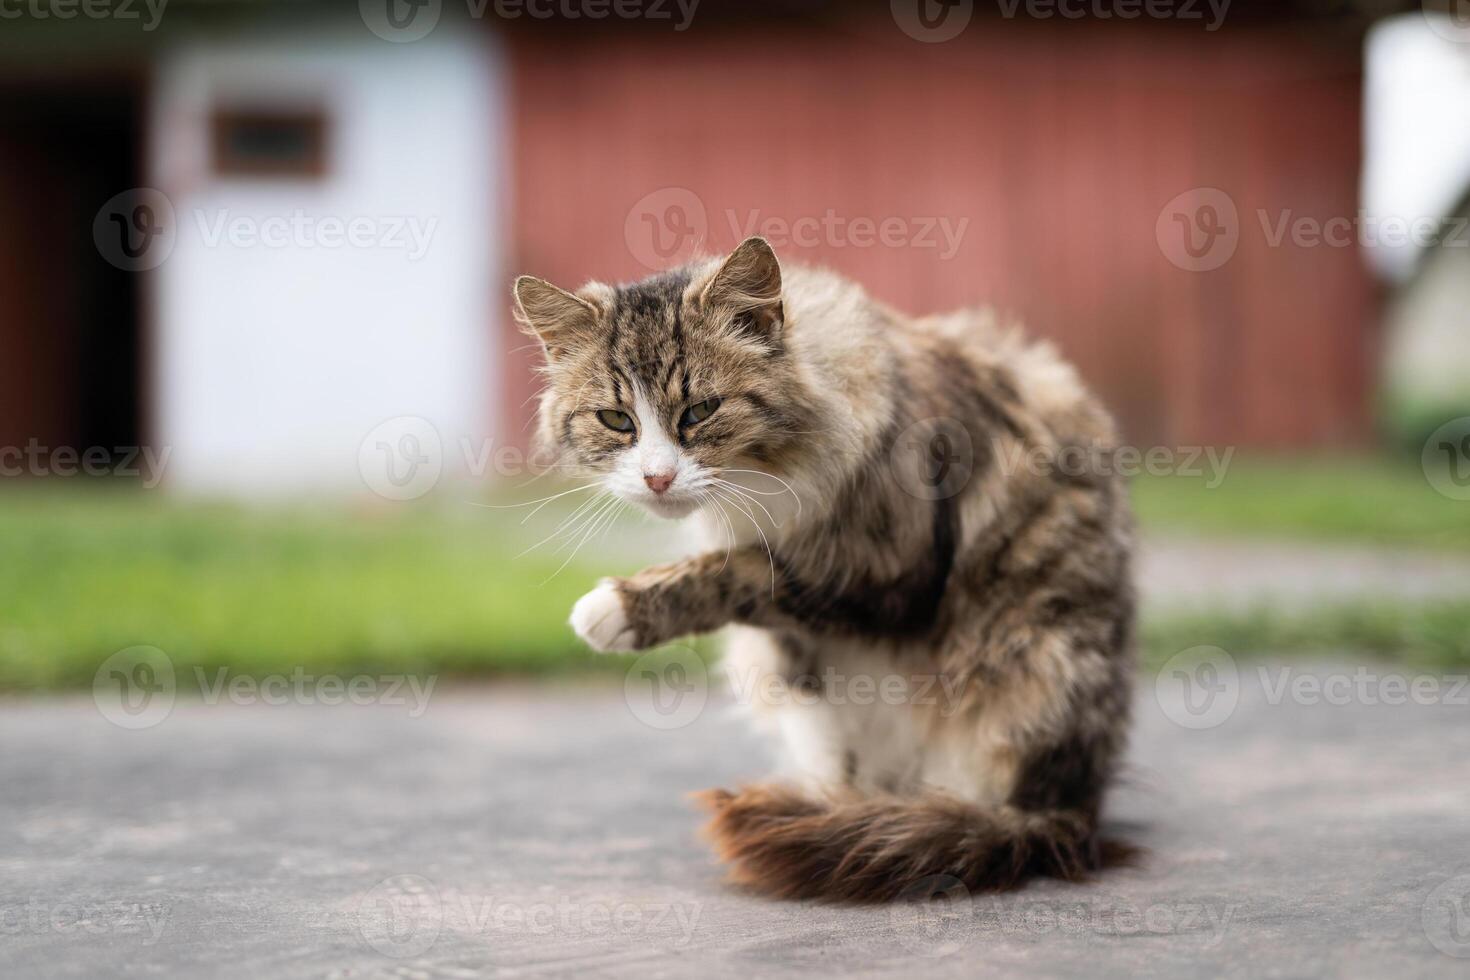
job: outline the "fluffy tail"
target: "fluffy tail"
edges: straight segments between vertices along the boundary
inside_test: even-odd
[[[1126,858],[1123,846],[1099,842],[1092,818],[1074,810],[1025,811],[1009,806],[981,807],[942,795],[810,798],[788,787],[761,784],[732,793],[716,789],[697,794],[697,801],[713,814],[705,831],[722,859],[732,864],[731,879],[774,897],[821,899],[842,902],[882,902],[907,897],[933,886],[935,879],[956,879],[972,892],[1009,889],[1036,875],[1077,880],[1090,871]]]

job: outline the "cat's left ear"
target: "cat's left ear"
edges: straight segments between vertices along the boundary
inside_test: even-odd
[[[540,338],[549,358],[555,360],[570,347],[595,333],[598,320],[598,309],[586,299],[535,277],[523,275],[515,280],[516,317],[524,332]]]
[[[767,241],[759,236],[745,240],[728,256],[700,295],[700,307],[707,310],[721,308],[741,314],[754,332],[763,338],[773,341],[779,340],[784,318],[781,271],[776,255]]]

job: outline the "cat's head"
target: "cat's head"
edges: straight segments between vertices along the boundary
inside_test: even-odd
[[[615,287],[592,282],[573,293],[527,275],[514,283],[518,320],[544,346],[546,387],[540,401],[539,433],[565,464],[600,475],[609,490],[661,517],[683,517],[715,498],[722,474],[740,469],[774,473],[804,424],[800,386],[785,347],[786,322],[780,265],[767,241],[752,237],[725,258],[674,269],[637,283]]]

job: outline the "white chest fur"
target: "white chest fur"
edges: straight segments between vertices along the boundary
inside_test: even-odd
[[[813,683],[790,684],[792,664],[767,630],[735,626],[729,632],[722,669],[735,699],[757,725],[777,738],[782,748],[786,775],[815,790],[850,785],[863,791],[908,794],[927,788],[942,790],[978,802],[1001,802],[1010,793],[1012,774],[1008,768],[995,765],[996,741],[987,737],[985,721],[971,713],[956,680],[902,667],[901,650],[823,638],[812,663]]]

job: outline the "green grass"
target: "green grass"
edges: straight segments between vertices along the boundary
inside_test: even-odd
[[[113,651],[139,644],[163,649],[179,668],[224,666],[257,676],[302,666],[317,671],[356,671],[535,672],[582,667],[593,662],[564,624],[571,605],[604,570],[574,565],[551,577],[562,556],[511,557],[535,540],[500,512],[467,507],[437,512],[405,506],[352,515],[326,509],[252,510],[220,505],[175,505],[150,492],[59,490],[48,487],[0,494],[0,537],[6,558],[0,565],[0,688],[42,689],[90,684],[98,663]]]
[[[1343,457],[1306,459],[1233,458],[1218,486],[1208,487],[1208,477],[1143,476],[1133,480],[1132,495],[1142,528],[1147,532],[1302,541],[1306,544],[1345,543],[1389,548],[1470,551],[1470,502],[1451,499],[1433,490],[1418,462],[1397,457]],[[1157,664],[1179,650],[1198,645],[1216,645],[1237,654],[1351,651],[1434,666],[1470,665],[1470,586],[1467,582],[1466,599],[1422,602],[1362,602],[1317,604],[1304,608],[1259,607],[1246,611],[1152,612],[1140,628],[1146,661]]]
[[[1470,598],[1410,603],[1332,603],[1291,610],[1263,606],[1244,612],[1154,613],[1141,623],[1141,644],[1145,664],[1155,667],[1182,650],[1203,645],[1220,647],[1237,656],[1350,652],[1426,667],[1463,669],[1470,664]]]
[[[88,686],[101,660],[135,644],[162,648],[180,670],[225,668],[258,676],[301,668],[319,673],[432,672],[447,674],[521,674],[620,668],[625,661],[590,656],[564,624],[571,605],[599,575],[632,571],[605,558],[581,559],[553,576],[561,557],[549,546],[521,558],[513,557],[540,536],[518,526],[514,513],[455,504],[383,506],[357,512],[323,507],[255,508],[178,501],[144,490],[49,484],[2,488],[0,511],[0,691]],[[1145,477],[1134,486],[1142,522],[1146,529],[1374,543],[1399,547],[1470,548],[1470,504],[1436,495],[1415,467],[1341,459],[1309,465],[1235,460],[1221,486],[1206,490],[1203,479]],[[1435,665],[1470,665],[1470,596],[1463,601],[1340,605],[1230,613],[1154,613],[1141,629],[1146,655],[1155,662],[1189,646],[1212,644],[1237,653],[1354,650]]]
[[[1396,547],[1470,550],[1470,502],[1447,498],[1432,489],[1417,461],[1364,457],[1320,459],[1232,459],[1219,485],[1210,489],[1208,477],[1142,476],[1133,481],[1133,495],[1141,525],[1147,530],[1362,543]]]

